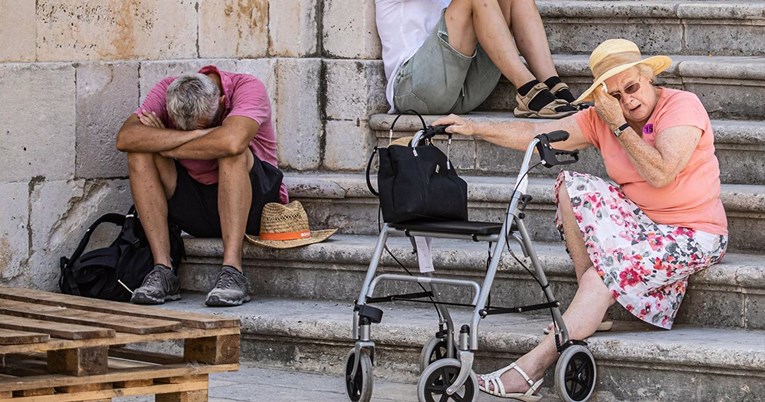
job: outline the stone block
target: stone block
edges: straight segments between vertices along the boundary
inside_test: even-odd
[[[115,148],[116,135],[124,121],[138,106],[139,87],[138,62],[122,62],[120,63],[85,63],[77,66],[77,91],[76,158],[75,177],[88,179],[92,178],[123,177],[127,176],[126,156]]]
[[[166,59],[197,57],[197,2],[153,0],[132,1],[112,0],[39,0],[37,4],[37,61],[74,60]]]
[[[321,112],[322,106],[322,97],[319,79],[323,67],[320,59],[304,58],[306,59],[278,59],[277,68],[277,89],[275,97],[276,134],[278,145],[278,155],[281,166],[301,170],[309,170],[318,168],[321,163],[322,144],[324,140],[324,131]]]
[[[22,267],[29,258],[29,234],[28,230],[29,214],[29,183],[24,182],[0,184],[0,191],[3,195],[3,201],[0,205],[0,285],[14,285],[23,271]]]
[[[224,57],[241,58],[260,57],[265,56],[268,48],[268,36],[269,2],[265,0],[204,0],[199,2],[199,57]]]
[[[683,27],[678,20],[603,17],[595,18],[545,19],[545,28],[552,53],[578,53],[589,54],[604,40],[617,37],[630,39],[636,43],[643,54],[681,54],[684,48],[683,43]]]
[[[112,212],[125,213],[131,203],[128,180],[76,180],[72,181],[58,180],[34,183],[30,186],[29,197],[31,254],[25,275],[28,281],[26,286],[43,290],[56,290],[59,273],[59,257],[70,256],[76,247],[87,227],[102,214]],[[117,235],[112,227],[98,229],[93,235],[91,248],[104,246]]]
[[[373,0],[329,0],[324,2],[323,17],[323,48],[326,56],[343,58],[360,59],[380,59],[382,50],[375,22],[375,5]]]
[[[337,120],[345,119],[350,120],[361,119],[366,120],[370,114],[387,112],[389,108],[385,96],[385,78],[383,65],[380,61],[338,60],[326,60],[325,65],[326,89],[326,118]]]
[[[234,71],[252,75],[258,78],[264,85],[269,93],[272,104],[275,104],[274,96],[276,93],[276,60],[271,58],[264,58],[260,59],[250,59],[238,60]]]
[[[0,0],[0,61],[34,61],[36,56],[36,33],[35,24],[28,23],[36,19],[36,3],[32,1],[4,0]]]
[[[282,0],[269,3],[269,34],[270,38],[269,51],[270,56],[287,57],[293,57],[312,56],[317,54],[318,20],[320,2],[312,0]]]
[[[357,119],[357,120],[328,120],[325,125],[326,137],[323,167],[330,170],[355,170],[360,171],[365,169],[370,154],[375,144],[375,139],[370,130],[366,121]]]
[[[213,59],[195,59],[193,60],[156,61],[142,62],[140,66],[140,102],[144,101],[146,96],[156,83],[168,76],[177,76],[186,73],[196,72],[201,68],[207,65],[215,65],[220,69],[228,71],[235,71],[237,63],[233,60]]]
[[[0,182],[19,181],[27,181],[32,177],[40,176],[48,180],[57,180],[70,178],[74,175],[75,159],[75,69],[71,64],[0,64],[0,93],[6,102],[0,110],[0,120],[3,124],[0,134],[0,157],[4,167],[0,173]]]

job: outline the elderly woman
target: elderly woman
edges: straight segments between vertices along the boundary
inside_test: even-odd
[[[571,134],[567,141],[555,144],[557,148],[573,150],[593,146],[599,150],[611,181],[587,174],[564,171],[558,177],[555,187],[557,202],[556,224],[562,233],[576,272],[579,287],[563,318],[572,339],[584,339],[596,331],[608,307],[616,301],[642,321],[669,330],[685,293],[689,276],[720,261],[727,247],[727,221],[720,197],[719,165],[714,153],[713,134],[709,118],[699,99],[692,93],[654,86],[654,76],[670,66],[671,60],[664,55],[642,59],[636,44],[622,39],[611,39],[600,44],[590,56],[589,65],[596,80],[577,101],[594,100],[595,106],[558,121],[538,122],[477,123],[452,115],[434,122],[449,125],[447,132],[476,136],[498,145],[523,151],[536,134],[563,129]],[[545,370],[558,359],[553,335],[548,335],[541,344],[510,366],[480,377],[480,389],[493,395],[525,401],[539,401],[538,389]]]

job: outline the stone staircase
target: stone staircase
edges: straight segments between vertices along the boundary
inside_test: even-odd
[[[558,71],[577,94],[591,82],[586,56],[602,39],[624,36],[636,42],[645,54],[669,54],[675,62],[659,79],[660,84],[697,93],[714,120],[717,155],[721,165],[723,186],[722,197],[729,219],[731,243],[724,262],[692,277],[686,297],[672,332],[649,328],[616,306],[610,312],[617,321],[613,331],[594,335],[588,341],[600,371],[594,401],[688,400],[757,401],[765,394],[765,187],[765,2],[666,2],[619,1],[536,1],[546,25]],[[375,244],[378,227],[377,200],[367,191],[363,171],[287,172],[291,198],[300,200],[309,212],[312,229],[339,228],[339,233],[326,242],[289,250],[274,250],[245,245],[245,268],[256,300],[239,308],[214,310],[218,313],[242,317],[242,357],[260,364],[342,375],[344,357],[351,345],[352,302],[357,298]],[[476,220],[498,220],[508,202],[521,154],[467,138],[455,138],[450,154],[469,185],[470,217]],[[416,382],[420,348],[437,329],[437,318],[432,308],[396,303],[382,306],[386,314],[382,323],[373,327],[372,337],[378,345],[375,377]],[[573,268],[551,223],[554,212],[552,183],[557,171],[539,169],[532,176],[529,191],[534,198],[527,210],[527,223],[556,296],[566,307],[576,289]],[[534,347],[550,317],[540,314],[490,316],[481,323],[476,370],[482,372],[502,366]],[[438,272],[447,277],[482,279],[487,251],[485,244],[436,239],[434,245],[434,259]],[[187,239],[187,258],[181,272],[182,288],[188,292],[205,292],[213,285],[223,250],[219,240]],[[494,287],[493,300],[502,305],[532,304],[541,300],[541,290],[520,265],[506,252]],[[472,118],[485,120],[513,118],[506,112],[514,107],[514,88],[504,80]],[[387,144],[392,115],[358,116],[369,121],[370,136],[382,145]],[[392,253],[414,271],[416,262],[407,239],[397,238],[390,241]],[[594,151],[588,149],[574,169],[604,175],[604,169]],[[401,118],[392,136],[409,135],[419,127],[413,118]],[[167,307],[192,310],[200,309],[201,300],[193,295],[191,301],[174,303]],[[383,259],[382,272],[402,272],[389,256]],[[386,284],[382,292],[407,291],[407,285]],[[554,395],[551,369],[543,393]],[[456,300],[466,296],[456,289],[448,295]],[[457,322],[468,313],[456,308]]]

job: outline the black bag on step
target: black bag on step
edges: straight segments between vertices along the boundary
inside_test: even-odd
[[[134,206],[124,215],[113,213],[102,215],[90,226],[71,257],[61,257],[60,262],[61,276],[59,280],[59,286],[62,293],[88,297],[118,301],[129,301],[132,291],[139,287],[154,265],[152,254]],[[121,227],[120,233],[109,247],[92,250],[83,254],[93,232],[100,224],[107,222]],[[185,254],[180,228],[176,225],[169,223],[169,233],[172,265],[176,270]]]
[[[387,148],[381,147],[375,148],[369,160],[366,171],[366,180],[370,192],[379,197],[383,220],[388,223],[400,223],[414,220],[421,221],[468,220],[467,197],[467,183],[459,177],[448,156],[431,142],[430,138],[438,134],[447,134],[451,143],[451,134],[443,132],[444,126],[438,127],[426,126],[425,121],[418,113],[414,112],[419,118],[423,127],[413,140],[419,143],[408,146],[390,144]],[[379,154],[379,169],[377,175],[378,191],[373,188],[370,179],[372,164],[375,153]],[[391,133],[397,120],[408,111],[398,115],[391,125]]]

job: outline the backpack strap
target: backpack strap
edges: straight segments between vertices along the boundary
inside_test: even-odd
[[[66,275],[65,271],[71,268],[69,263],[75,261],[81,256],[88,244],[93,231],[102,223],[106,222],[114,224],[118,226],[122,226],[125,220],[125,216],[120,214],[112,213],[108,213],[97,219],[86,231],[78,246],[70,258],[65,257],[61,257],[60,261],[61,277],[60,281],[67,281],[70,288],[78,294],[80,293],[76,283],[70,275]]]

